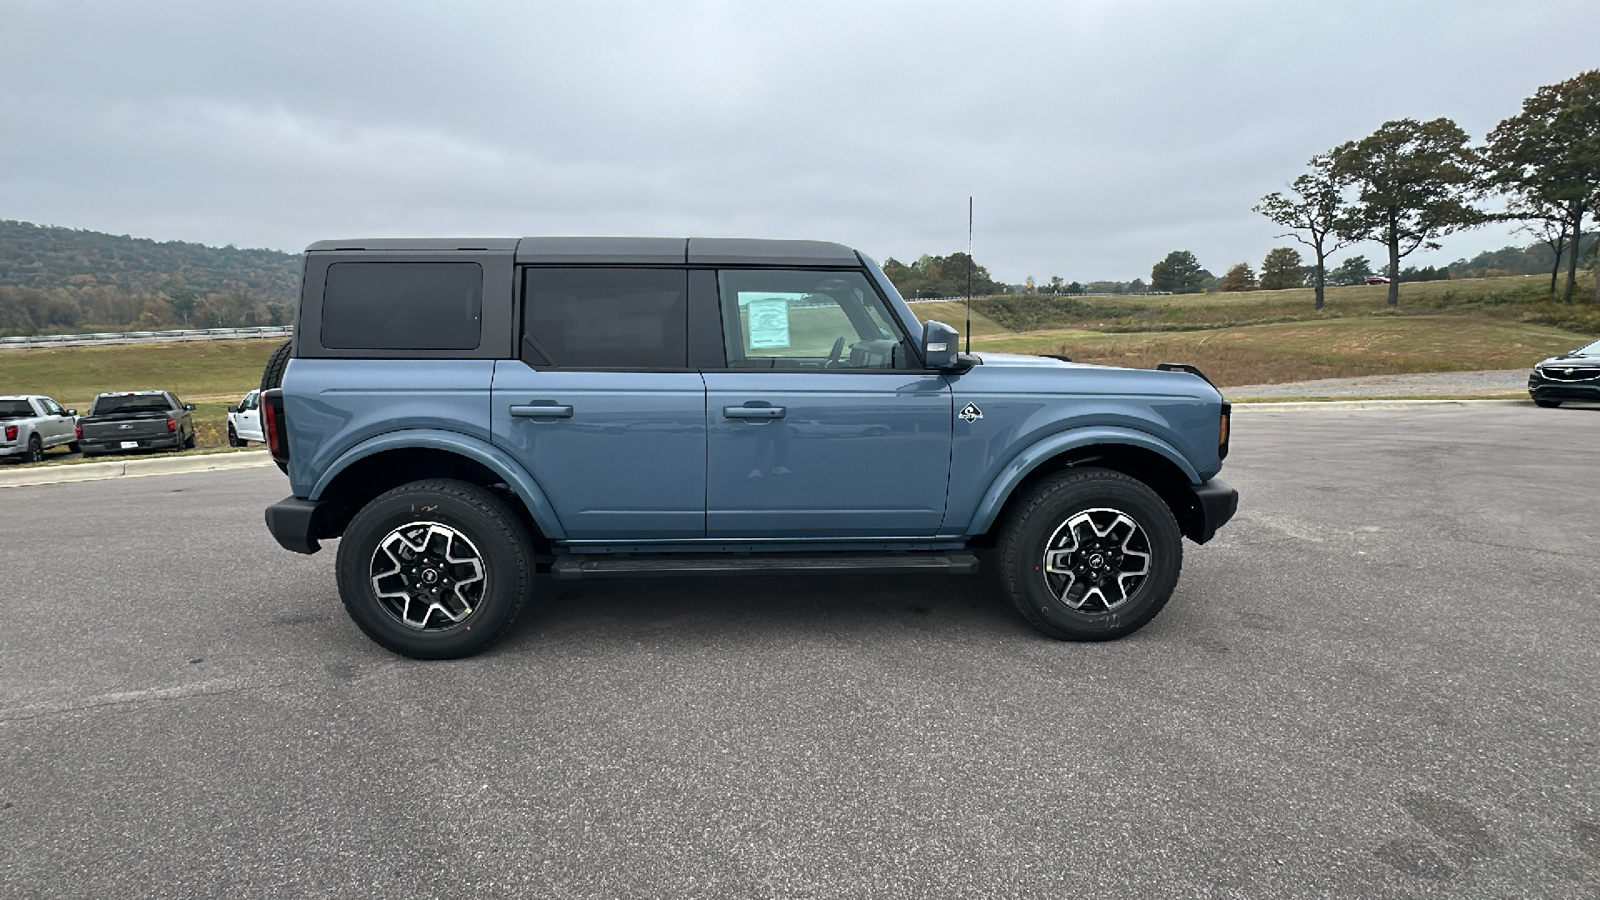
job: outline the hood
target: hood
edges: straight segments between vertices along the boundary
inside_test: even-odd
[[[984,362],[958,377],[967,383],[969,390],[981,385],[983,389],[1030,394],[1055,394],[1187,397],[1214,403],[1221,399],[1220,392],[1204,379],[1189,372],[1126,368],[1071,362],[1051,357],[983,351],[976,354]]]
[[[1588,354],[1577,352],[1573,352],[1550,357],[1535,364],[1536,368],[1554,365],[1555,366],[1565,365],[1580,366],[1600,366],[1600,355]]]

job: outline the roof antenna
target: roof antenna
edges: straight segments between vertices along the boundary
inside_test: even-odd
[[[973,261],[972,257],[973,243],[973,198],[969,194],[969,238],[967,260],[966,299],[966,325],[965,329],[966,351],[970,355],[971,349],[971,312]]]

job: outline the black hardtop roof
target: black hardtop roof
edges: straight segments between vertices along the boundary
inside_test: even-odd
[[[534,236],[517,239],[502,238],[488,239],[360,239],[319,241],[309,246],[306,252],[353,251],[444,252],[469,250],[513,253],[518,264],[676,264],[802,266],[860,266],[857,252],[843,245],[824,241],[733,238],[585,237]]]

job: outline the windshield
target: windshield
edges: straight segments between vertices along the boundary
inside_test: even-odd
[[[166,398],[161,395],[136,395],[132,396],[103,396],[96,399],[90,414],[96,416],[119,413],[168,412],[169,408]]]
[[[1580,348],[1574,352],[1575,355],[1600,356],[1600,340]]]
[[[0,418],[32,417],[35,413],[27,400],[0,400]]]

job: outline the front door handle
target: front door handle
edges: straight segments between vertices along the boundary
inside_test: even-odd
[[[569,405],[511,405],[509,414],[514,417],[531,418],[569,418],[573,416],[573,407]]]
[[[749,406],[728,406],[723,408],[723,414],[726,418],[737,419],[773,419],[784,418],[786,414],[786,407],[776,406],[753,407]]]

